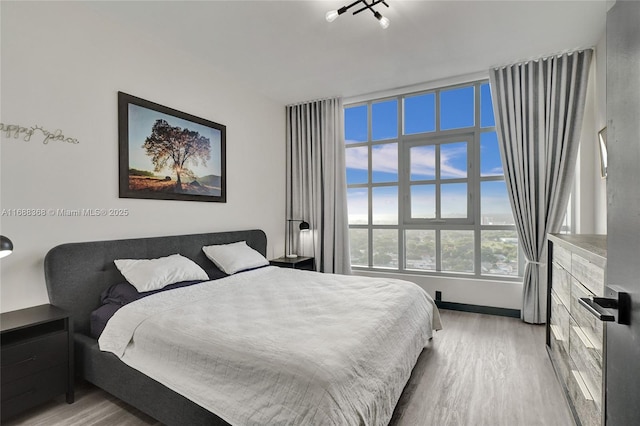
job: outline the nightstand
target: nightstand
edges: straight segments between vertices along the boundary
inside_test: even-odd
[[[66,392],[66,403],[74,402],[73,373],[73,351],[72,322],[67,312],[52,305],[47,304],[0,314],[1,342],[0,356],[1,370],[1,421]]]
[[[305,270],[313,271],[315,270],[314,266],[314,257],[309,257],[299,256],[295,258],[280,257],[276,259],[270,260],[270,265],[274,266]]]

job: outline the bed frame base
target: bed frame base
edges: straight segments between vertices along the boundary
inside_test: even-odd
[[[166,425],[189,425],[230,426],[227,422],[209,411],[124,363],[114,354],[100,351],[97,341],[91,337],[75,333],[75,344],[76,371],[80,377],[151,416]]]
[[[230,426],[227,422],[209,411],[124,363],[114,354],[100,351],[97,340],[89,336],[90,330],[90,313],[100,305],[100,294],[111,285],[123,282],[124,278],[114,265],[113,260],[121,258],[156,258],[179,253],[191,259],[203,268],[211,278],[218,277],[222,274],[202,251],[202,246],[246,241],[248,245],[265,256],[267,246],[266,235],[261,229],[198,234],[63,244],[52,249],[46,255],[44,265],[46,283],[50,303],[70,312],[74,326],[75,354],[75,369],[76,375],[103,389],[118,398],[167,425],[199,425]]]

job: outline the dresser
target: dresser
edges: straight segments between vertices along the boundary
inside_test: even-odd
[[[61,394],[66,394],[66,401],[71,404],[74,399],[73,377],[72,334],[70,318],[68,312],[48,304],[0,314],[1,346],[0,352],[1,372],[1,420],[4,420]]]
[[[549,281],[547,299],[547,318],[546,341],[548,352],[558,378],[567,396],[568,401],[577,424],[585,426],[603,425],[605,417],[605,386],[606,328],[605,324],[590,313],[580,303],[580,298],[603,297],[605,284],[606,258],[606,235],[549,235],[548,249]]]

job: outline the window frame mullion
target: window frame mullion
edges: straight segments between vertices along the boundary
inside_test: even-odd
[[[483,182],[505,181],[504,175],[482,176],[481,134],[495,131],[495,126],[482,127],[483,91],[489,80],[481,80],[473,82],[404,94],[345,105],[345,108],[367,105],[367,141],[347,145],[346,149],[358,146],[367,146],[367,183],[349,184],[348,188],[366,188],[368,205],[367,224],[348,225],[350,229],[367,229],[367,267],[353,265],[356,270],[392,271],[427,275],[492,279],[515,281],[521,279],[523,270],[521,248],[518,249],[518,276],[482,274],[482,239],[483,231],[515,230],[515,225],[482,225],[482,203],[481,190]],[[442,271],[442,231],[472,230],[473,238],[473,273]],[[441,97],[443,92],[473,86],[474,125],[470,127],[442,130]],[[427,230],[435,232],[435,271],[415,269],[407,269],[407,230]],[[405,135],[405,100],[410,97],[433,94],[434,120],[434,130]],[[374,175],[373,164],[374,147],[386,143],[397,143],[397,182],[373,182]],[[443,147],[452,142],[467,142],[466,178],[442,179],[442,163]],[[395,229],[397,233],[397,267],[374,266],[374,234],[376,229]],[[394,100],[397,105],[396,114],[397,138],[374,140],[373,129],[374,125],[373,108],[375,104]],[[397,224],[374,224],[374,189],[380,187],[397,187]],[[443,218],[443,194],[444,184],[467,183],[467,218]],[[411,148],[421,146],[434,146],[434,179],[411,181]],[[416,185],[434,185],[435,219],[412,218],[412,188]],[[493,259],[491,270],[501,272],[500,261]],[[418,259],[426,253],[411,251],[411,259]],[[499,234],[490,238],[491,245],[502,238]],[[379,254],[392,255],[390,246],[386,245],[388,251],[384,250]],[[506,254],[500,245],[496,245],[499,253]],[[508,255],[508,264],[512,264],[512,254]],[[389,243],[390,235],[380,241]],[[453,193],[458,198],[459,191],[455,189]],[[466,269],[468,260],[460,266]],[[456,254],[455,262],[462,254]],[[387,119],[381,119],[381,126]]]

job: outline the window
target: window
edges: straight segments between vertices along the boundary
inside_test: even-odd
[[[489,85],[486,80],[474,83],[409,94],[345,106],[346,171],[348,190],[348,215],[352,266],[356,269],[391,270],[413,273],[483,277],[519,277],[522,260],[506,188],[496,133]]]

